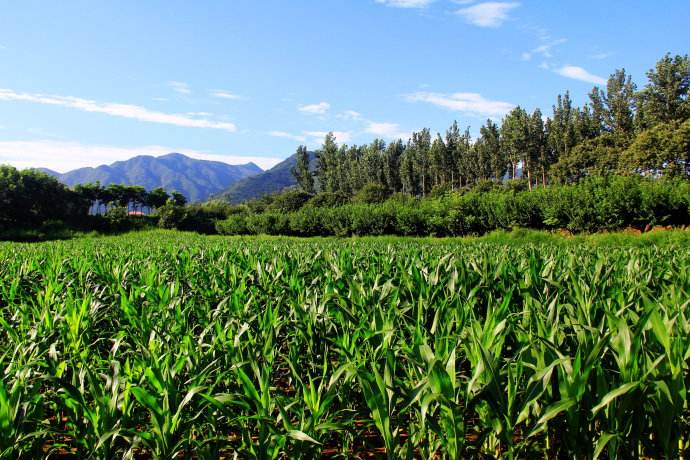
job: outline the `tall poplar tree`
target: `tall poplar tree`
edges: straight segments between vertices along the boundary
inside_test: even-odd
[[[309,163],[309,155],[306,146],[301,145],[297,148],[296,155],[296,163],[291,172],[297,181],[299,186],[307,193],[314,193],[314,179],[311,173]]]

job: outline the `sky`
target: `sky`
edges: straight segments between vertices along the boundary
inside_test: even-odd
[[[625,68],[642,87],[646,72],[664,53],[686,54],[690,44],[690,1],[684,0],[658,2],[635,0],[580,1],[360,0],[242,0],[204,1],[146,0],[91,1],[0,0],[0,162],[19,167],[45,167],[61,172],[84,166],[97,166],[141,154],[160,155],[173,152],[235,164],[251,161],[265,169],[294,153],[300,143],[317,149],[327,131],[333,131],[339,143],[367,143],[375,138],[394,139],[425,127],[441,134],[455,120],[475,134],[487,117],[497,121],[515,105],[550,113],[557,94],[569,91],[577,105],[584,103],[593,84],[602,84],[616,68]]]

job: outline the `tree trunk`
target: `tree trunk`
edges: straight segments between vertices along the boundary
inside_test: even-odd
[[[542,184],[545,189],[546,187],[546,179],[545,168],[542,164]]]
[[[528,167],[527,170],[528,182],[528,186],[530,193],[532,190],[532,185],[531,172],[531,168]]]

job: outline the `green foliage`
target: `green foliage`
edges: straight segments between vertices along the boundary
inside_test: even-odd
[[[304,190],[297,188],[290,188],[273,195],[271,204],[266,207],[267,211],[278,212],[291,212],[296,211],[306,204],[312,196]]]
[[[34,170],[25,170],[21,171],[9,166],[0,166],[0,230],[37,227],[50,220],[73,220],[87,212],[89,202],[84,199],[80,194],[70,190],[54,178]]]
[[[171,199],[166,204],[158,208],[155,215],[158,219],[158,227],[166,229],[173,229],[179,226],[185,214],[184,208],[175,204]]]
[[[310,236],[323,235],[430,235],[443,236],[480,234],[499,229],[518,227],[541,229],[567,229],[574,232],[590,232],[619,229],[631,226],[642,228],[648,225],[688,225],[690,221],[690,182],[683,180],[659,180],[645,179],[635,176],[594,176],[573,185],[553,185],[528,191],[526,181],[518,180],[508,181],[504,187],[488,184],[470,192],[444,194],[434,198],[416,199],[401,195],[381,203],[352,203],[330,208],[307,206],[289,214],[272,212],[239,214],[230,218],[228,224],[219,224],[218,231],[223,234],[258,234]]]
[[[368,204],[375,203],[380,203],[386,200],[388,193],[386,188],[383,184],[375,183],[369,183],[363,187],[353,196],[352,201],[354,203],[364,203]]]
[[[341,193],[325,192],[320,192],[313,196],[306,204],[306,206],[319,208],[326,207],[334,207],[339,206],[346,203],[348,200],[347,196]]]
[[[0,457],[22,459],[64,457],[103,459],[130,458],[320,458],[326,456],[400,458],[680,458],[690,440],[687,407],[690,278],[690,232],[653,232],[640,236],[614,234],[566,238],[539,231],[497,232],[478,240],[377,238],[299,240],[272,238],[223,238],[163,231],[38,244],[0,243],[0,439]],[[359,210],[381,209],[380,217],[354,216],[357,227],[377,228],[394,220],[391,213],[400,203],[356,205]],[[459,197],[445,197],[456,205],[480,205],[487,195],[509,201],[524,194],[471,192]],[[433,223],[425,213],[439,210],[422,199],[419,206],[402,207]],[[627,177],[610,189],[610,198],[635,182]],[[342,213],[349,205],[336,208],[304,208],[300,211]],[[644,181],[639,192],[659,191],[664,184]],[[591,182],[589,190],[606,188],[601,182]]]
[[[621,156],[620,165],[622,169],[636,173],[655,176],[662,174],[666,176],[690,178],[690,118],[682,123],[677,122],[661,123],[640,133],[628,148]]]

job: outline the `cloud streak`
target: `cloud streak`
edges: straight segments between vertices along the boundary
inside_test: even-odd
[[[385,139],[391,139],[395,140],[400,139],[406,140],[410,137],[410,133],[402,131],[398,123],[380,122],[370,122],[365,129],[365,132],[372,134]]]
[[[298,135],[292,134],[288,132],[282,131],[272,131],[268,133],[270,136],[275,137],[288,139],[299,142],[305,142],[306,140],[306,136],[302,135]]]
[[[173,90],[174,91],[180,94],[187,95],[191,94],[191,91],[187,83],[178,81],[169,81],[168,84]]]
[[[320,103],[303,105],[298,107],[298,111],[305,113],[319,115],[323,115],[327,113],[330,108],[330,104],[326,102],[318,102]]]
[[[125,160],[137,155],[147,155],[158,156],[173,152],[179,152],[194,158],[206,160],[219,161],[230,164],[243,164],[251,161],[264,169],[270,168],[280,162],[282,158],[254,156],[211,154],[191,149],[182,149],[156,145],[133,147],[124,147],[120,146],[84,144],[77,142],[69,142],[46,140],[36,141],[0,141],[0,164],[9,164],[18,168],[33,168],[44,167],[63,173],[73,169],[84,167],[93,167],[118,161]]]
[[[415,8],[425,8],[429,6],[434,0],[376,0],[376,3],[382,4],[386,6],[398,8],[408,8],[406,9]]]
[[[406,96],[406,99],[411,102],[423,102],[455,111],[461,112],[472,115],[483,116],[502,116],[509,112],[515,105],[507,102],[490,100],[486,99],[477,93],[459,92],[450,94],[427,92],[416,92]]]
[[[564,43],[568,40],[565,39],[558,39],[541,45],[536,47],[529,51],[522,53],[522,59],[526,61],[531,60],[533,56],[538,55],[542,56],[544,58],[549,58],[553,57],[551,51],[554,47]]]
[[[517,7],[521,4],[517,2],[485,2],[457,10],[456,13],[464,18],[468,23],[481,27],[488,27],[495,28],[501,26],[505,21],[509,19],[509,12]]]
[[[605,85],[607,80],[602,77],[593,74],[589,72],[583,68],[578,66],[566,65],[556,70],[555,72],[562,76],[569,78],[586,82],[591,83],[597,85]]]
[[[221,90],[212,90],[209,94],[214,97],[224,99],[233,100],[237,100],[241,99],[241,96],[235,94],[227,91]]]
[[[0,89],[0,101],[13,101],[65,107],[91,113],[100,113],[116,117],[131,119],[139,121],[179,126],[185,127],[215,129],[233,133],[238,129],[234,123],[216,121],[203,118],[193,118],[187,115],[167,113],[150,110],[142,106],[118,103],[103,103],[91,100],[70,96],[47,95],[41,94],[16,92],[10,89]]]

